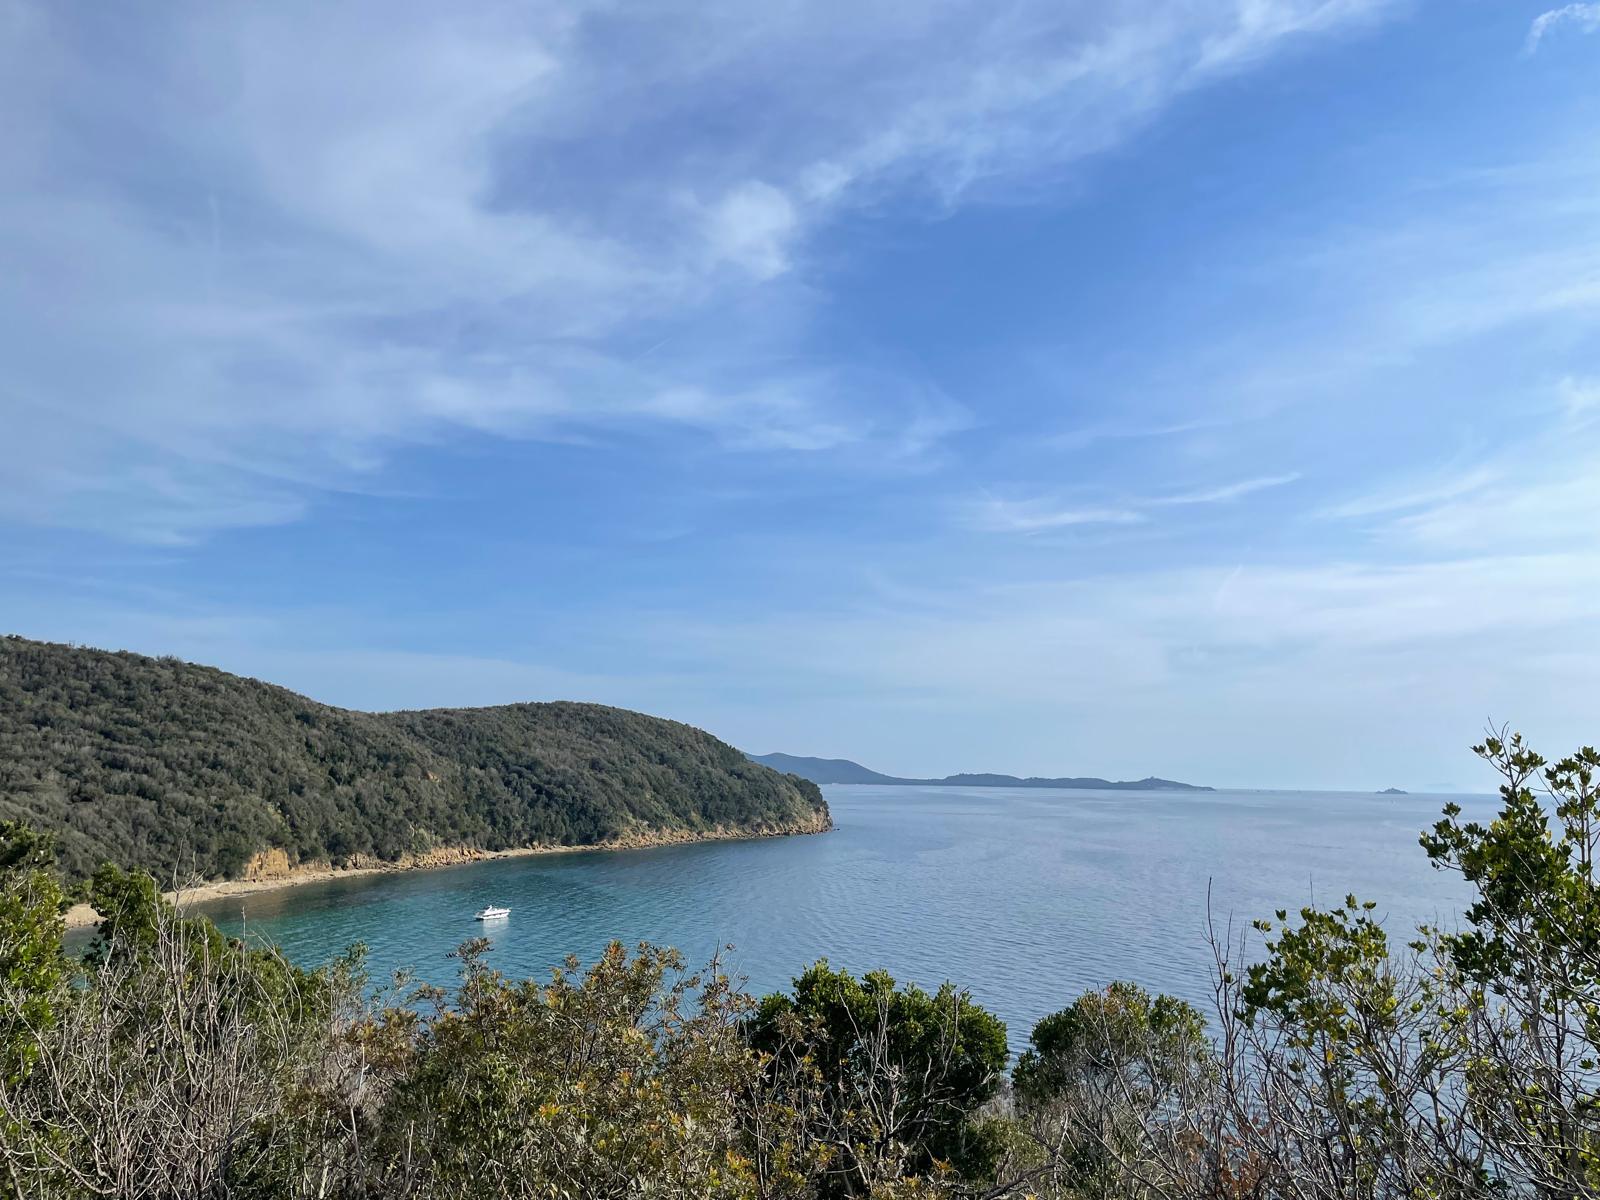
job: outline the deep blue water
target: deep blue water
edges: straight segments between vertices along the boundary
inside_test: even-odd
[[[1033,1022],[1088,989],[1123,977],[1200,1002],[1208,1001],[1207,897],[1218,923],[1241,928],[1276,909],[1334,902],[1348,892],[1377,901],[1393,935],[1459,912],[1462,884],[1429,866],[1416,841],[1449,797],[1227,791],[1195,794],[851,786],[825,788],[839,829],[827,835],[499,860],[461,867],[357,878],[232,899],[203,909],[232,933],[244,928],[278,942],[295,961],[316,965],[358,940],[367,944],[375,978],[405,966],[423,980],[448,984],[456,975],[448,952],[466,938],[485,933],[492,938],[491,963],[509,975],[543,975],[569,953],[592,959],[611,938],[676,945],[694,962],[731,942],[730,961],[756,991],[774,990],[819,956],[856,971],[880,967],[929,987],[953,979],[1007,1021],[1014,1049],[1024,1045]],[[485,926],[471,915],[490,902],[512,907],[510,920]],[[1492,811],[1493,798],[1457,798],[1470,815]]]

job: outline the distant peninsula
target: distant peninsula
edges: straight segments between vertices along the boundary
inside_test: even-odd
[[[1382,795],[1408,795],[1409,793],[1404,790],[1392,787],[1388,787],[1375,794]]]
[[[889,776],[872,770],[852,761],[772,753],[748,756],[756,763],[821,784],[864,784],[918,786],[950,786],[1145,791],[1212,792],[1214,788],[1154,777],[1130,781],[1112,781],[1097,777],[1027,778],[991,773],[962,773],[939,778],[910,778]]]

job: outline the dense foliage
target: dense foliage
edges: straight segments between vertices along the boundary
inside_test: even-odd
[[[104,860],[149,871],[161,879],[236,875],[256,852],[281,849],[290,863],[398,859],[444,847],[499,849],[530,845],[585,845],[657,832],[772,832],[827,827],[827,807],[815,785],[762,767],[708,734],[682,724],[595,704],[521,704],[496,708],[369,714],[321,705],[281,688],[180,661],[0,638],[0,818],[20,820],[54,835],[67,876],[84,877]]]
[[[50,841],[12,824],[0,833],[0,1185],[29,1200],[81,1197],[659,1197],[668,1200],[1484,1200],[1600,1197],[1600,907],[1594,864],[1600,838],[1600,755],[1590,748],[1551,766],[1511,737],[1478,748],[1506,777],[1497,819],[1466,823],[1453,807],[1421,841],[1436,867],[1460,872],[1475,893],[1458,929],[1424,929],[1396,948],[1366,901],[1261,921],[1259,954],[1241,965],[1226,939],[1216,938],[1215,1012],[1118,981],[1041,1020],[1007,1081],[1004,1026],[954,986],[926,990],[815,964],[785,993],[755,1001],[713,964],[691,975],[672,950],[611,948],[585,972],[573,961],[546,982],[505,980],[488,965],[485,942],[464,944],[457,988],[371,988],[358,952],[311,974],[172,912],[149,877],[106,867],[92,881],[102,930],[81,960],[64,951]]]
[[[860,980],[823,962],[816,964],[794,981],[794,995],[772,995],[761,1003],[749,1027],[751,1044],[777,1064],[778,1094],[802,1098],[792,1106],[808,1116],[797,1132],[808,1146],[820,1148],[816,1184],[821,1195],[845,1197],[870,1192],[874,1183],[950,1171],[963,1178],[992,1177],[1001,1149],[990,1128],[974,1116],[998,1092],[1007,1058],[1006,1026],[948,983],[932,995],[912,984],[898,989],[889,974],[873,971]],[[805,1070],[793,1072],[796,1054]]]

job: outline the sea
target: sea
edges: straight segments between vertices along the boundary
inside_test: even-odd
[[[509,977],[544,977],[569,955],[592,961],[610,941],[676,946],[692,965],[716,956],[757,995],[782,988],[819,958],[855,972],[878,969],[930,989],[949,980],[1006,1021],[1013,1053],[1024,1047],[1034,1023],[1090,989],[1125,979],[1211,1007],[1215,938],[1262,953],[1251,921],[1355,896],[1372,901],[1393,942],[1405,942],[1419,922],[1452,927],[1468,895],[1459,876],[1432,867],[1417,841],[1450,801],[1479,818],[1494,811],[1494,797],[1254,791],[1188,793],[890,786],[831,786],[824,789],[838,828],[825,834],[632,850],[508,858],[449,868],[357,877],[220,900],[199,908],[230,933],[271,940],[302,965],[315,966],[362,942],[375,980],[402,970],[418,981],[450,986],[460,965],[450,952],[467,938],[489,938],[488,963]],[[487,904],[508,906],[510,917],[490,924],[473,918]]]

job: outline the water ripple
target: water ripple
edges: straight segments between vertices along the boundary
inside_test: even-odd
[[[1024,1046],[1033,1023],[1087,989],[1124,977],[1204,1003],[1210,995],[1205,927],[1208,886],[1217,917],[1237,922],[1353,892],[1375,899],[1400,929],[1458,908],[1460,881],[1431,869],[1416,845],[1416,832],[1434,821],[1444,798],[1256,792],[1192,795],[945,789],[827,788],[840,829],[826,836],[501,860],[457,868],[345,880],[218,902],[207,909],[223,926],[275,939],[299,962],[321,963],[357,940],[367,944],[376,978],[403,966],[429,982],[450,983],[456,971],[448,952],[466,938],[487,933],[492,965],[512,976],[543,976],[569,953],[592,959],[611,938],[678,945],[693,962],[732,942],[731,964],[758,992],[780,988],[817,957],[856,971],[879,967],[929,987],[951,978],[1006,1020],[1014,1050]],[[488,930],[471,917],[490,902],[512,906],[511,920]],[[1488,811],[1492,799],[1465,800],[1469,815]]]

